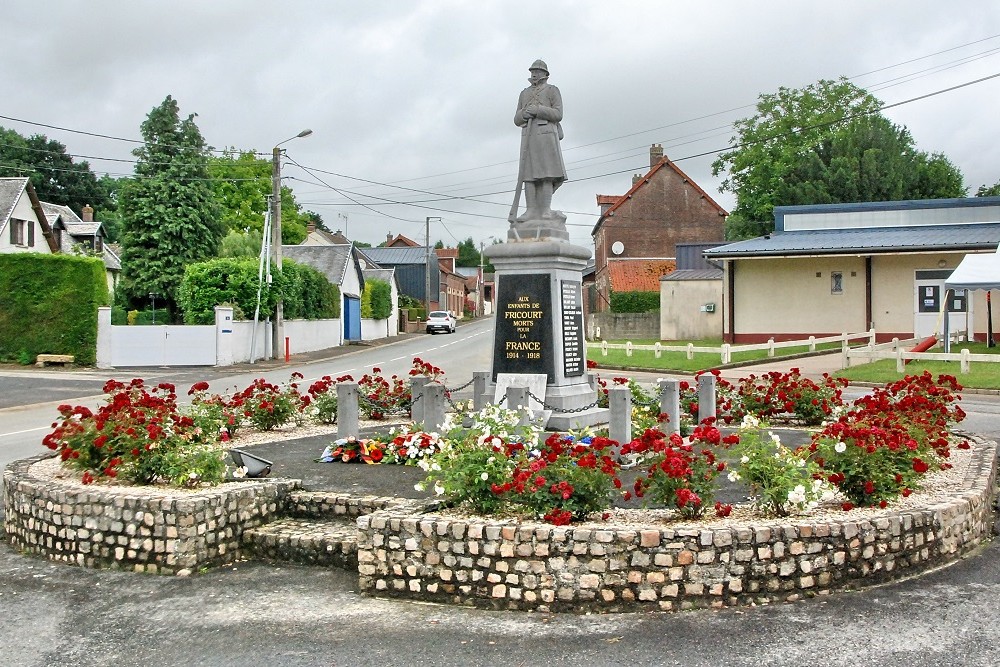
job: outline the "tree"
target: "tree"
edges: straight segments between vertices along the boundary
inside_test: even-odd
[[[981,185],[978,190],[976,194],[977,197],[981,197],[1000,196],[1000,180],[997,183],[991,186]]]
[[[234,149],[228,149],[220,156],[208,158],[208,169],[212,179],[212,186],[222,209],[222,220],[227,229],[239,231],[253,230],[262,231],[269,197],[272,192],[272,161],[258,157],[254,152],[238,152]],[[284,244],[294,245],[304,240],[307,234],[307,225],[311,218],[318,215],[302,211],[290,188],[282,186],[281,193],[282,221],[281,237]]]
[[[252,257],[259,257],[261,251],[262,241],[262,231],[252,229],[245,232],[234,230],[230,230],[222,240],[220,248],[219,256],[225,258]]]
[[[39,134],[25,137],[13,130],[0,127],[0,163],[5,171],[18,172],[29,177],[40,199],[46,202],[67,206],[80,216],[84,206],[89,204],[96,209],[103,209],[108,203],[106,192],[100,185],[88,162],[74,162],[72,156],[67,154],[65,145]]]
[[[942,155],[929,156],[915,149],[912,137],[906,128],[897,126],[882,116],[868,116],[849,121],[838,128],[810,151],[802,154],[793,164],[776,190],[776,202],[783,205],[886,201],[964,196],[965,191],[960,171]]]
[[[173,318],[176,313],[177,290],[187,265],[217,256],[225,228],[221,220],[220,208],[209,181],[208,150],[192,114],[182,121],[179,117],[179,105],[170,95],[152,110],[140,127],[145,144],[133,152],[138,159],[135,169],[135,178],[124,186],[120,194],[120,207],[125,227],[122,239],[123,261],[122,287],[126,297],[135,305],[145,303],[147,293],[156,292]]]
[[[765,233],[773,229],[773,208],[777,205],[825,203],[963,196],[962,175],[945,156],[918,151],[908,130],[895,125],[879,113],[882,104],[876,97],[842,77],[836,81],[823,80],[799,90],[781,87],[777,93],[760,95],[756,115],[735,122],[734,148],[721,154],[713,164],[713,173],[729,172],[720,189],[737,194],[737,204],[727,224],[727,238],[734,239]]]
[[[470,267],[478,267],[480,263],[480,252],[472,238],[470,237],[458,243],[458,257],[456,263],[457,266]]]

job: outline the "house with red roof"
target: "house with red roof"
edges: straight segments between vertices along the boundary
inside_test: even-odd
[[[624,195],[597,195],[597,202],[601,210],[600,218],[592,230],[595,246],[594,286],[585,301],[589,313],[609,310],[611,292],[641,291],[660,292],[660,278],[676,269],[677,244],[724,242],[725,221],[728,213],[674,163],[665,156],[661,145],[655,143],[650,150],[650,170],[644,175],[634,175],[632,186]]]

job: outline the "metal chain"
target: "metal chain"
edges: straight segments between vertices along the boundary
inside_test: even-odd
[[[550,410],[557,413],[568,414],[578,413],[586,411],[598,406],[599,402],[597,399],[593,403],[576,408],[568,409],[562,409],[547,404],[541,399],[528,390],[528,396],[537,402],[542,405],[543,409]]]
[[[454,388],[448,388],[446,385],[445,390],[447,392],[457,392],[467,388],[473,384],[475,380],[475,377],[466,383],[458,387]]]
[[[409,408],[396,404],[392,405],[382,404],[372,400],[359,392],[358,397],[359,406],[363,407],[372,412],[380,412],[384,414],[390,414],[407,412]]]

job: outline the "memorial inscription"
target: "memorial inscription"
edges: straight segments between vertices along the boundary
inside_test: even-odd
[[[560,280],[562,316],[562,330],[564,373],[566,377],[582,376],[585,372],[585,359],[583,337],[582,286],[581,282]]]
[[[551,381],[554,375],[551,290],[548,274],[534,275],[515,275],[505,276],[500,280],[497,297],[498,309],[495,325],[495,338],[493,368],[493,381],[499,373],[520,373],[543,374]]]

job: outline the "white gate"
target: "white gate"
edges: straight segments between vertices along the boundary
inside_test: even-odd
[[[146,366],[213,366],[217,363],[216,346],[216,326],[210,325],[118,326],[111,326],[111,365],[115,367]]]

